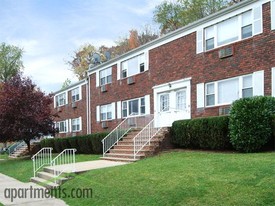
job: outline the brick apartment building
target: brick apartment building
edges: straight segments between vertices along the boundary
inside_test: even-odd
[[[141,116],[148,114],[154,114],[156,127],[170,126],[174,120],[187,119],[206,116],[215,116],[227,114],[230,104],[236,99],[260,95],[270,95],[275,96],[275,0],[250,0],[235,5],[170,33],[116,58],[92,68],[88,69],[88,78],[55,93],[53,109],[61,116],[56,121],[60,131],[59,136],[70,136],[98,132],[115,128],[122,120],[131,115]]]

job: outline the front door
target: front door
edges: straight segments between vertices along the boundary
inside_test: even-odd
[[[180,85],[174,85],[170,82],[169,87],[165,92],[165,85],[163,89],[158,88],[159,92],[157,90],[155,94],[157,102],[156,101],[155,107],[155,111],[156,127],[170,127],[174,121],[179,120],[185,119],[189,119],[191,118],[190,109],[190,84],[186,84],[182,85],[184,87],[180,87]]]

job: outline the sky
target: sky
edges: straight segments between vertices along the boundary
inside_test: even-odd
[[[64,81],[68,78],[73,82],[77,82],[76,78],[70,70],[70,66],[65,62],[71,60],[74,53],[82,44],[89,43],[97,47],[102,45],[109,46],[115,45],[115,41],[121,37],[125,37],[132,28],[141,29],[146,25],[152,25],[157,28],[153,21],[153,13],[155,6],[160,4],[164,0],[0,0],[0,43],[3,42],[23,48],[23,52],[24,75],[30,77],[42,91],[48,93],[56,91],[60,89]]]

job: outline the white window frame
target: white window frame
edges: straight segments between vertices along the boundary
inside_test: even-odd
[[[204,28],[204,42],[203,40],[204,47],[204,51],[210,51],[217,48],[234,43],[235,42],[245,39],[253,37],[255,35],[256,35],[253,30],[255,22],[253,20],[253,8],[235,16],[233,16],[220,22],[208,26]],[[218,26],[219,24],[228,20],[232,19],[233,18],[237,18],[237,25],[238,29],[237,34],[238,32],[238,37],[236,40],[232,41],[219,45],[218,44]],[[242,28],[250,25],[251,24],[243,25],[243,15],[247,13],[247,12],[251,12],[251,15],[252,35],[248,37],[242,38]],[[210,38],[206,39],[206,30],[211,27],[214,27],[214,36]],[[206,49],[206,41],[213,38],[214,40],[214,47],[210,49]]]
[[[159,112],[166,112],[170,110],[170,93],[164,92],[166,93],[163,93],[159,94],[159,104],[160,102],[159,107]],[[167,101],[166,100],[167,104],[164,108],[164,105],[162,101],[162,99],[163,101],[162,96],[169,97],[166,99]]]
[[[76,102],[80,100],[81,100],[81,95],[80,94],[81,90],[80,92],[80,87],[77,87],[71,90],[71,94],[72,102]]]
[[[62,120],[64,121],[60,121],[56,123],[56,128],[60,129],[59,130],[59,133],[67,133],[69,128],[68,127],[68,120]],[[60,127],[61,129],[61,124],[65,124],[63,125],[65,130],[62,130],[61,132]]]
[[[82,130],[82,122],[81,117],[77,118],[71,120],[71,124],[72,132],[78,132]],[[75,126],[76,128],[77,129],[74,128]]]
[[[67,93],[65,92],[62,93],[55,96],[55,103],[56,107],[59,107],[67,104]],[[63,102],[60,101],[64,100],[63,101]]]
[[[129,99],[129,100],[122,101],[121,106],[121,108],[122,118],[126,118],[130,116],[130,115],[133,116],[141,116],[146,115],[146,113],[147,107],[150,105],[146,105],[146,100],[145,96],[143,97],[133,99]],[[129,114],[129,106],[130,102],[135,101],[138,100],[138,112],[135,114]],[[144,113],[141,113],[141,108],[144,107]],[[144,105],[142,105],[142,98],[144,102]],[[126,111],[126,115],[124,115],[124,111]],[[126,104],[126,108],[125,106]]]
[[[121,68],[120,66],[121,72],[121,79],[127,78],[131,76],[132,76],[145,72],[147,70],[146,67],[146,56],[145,52],[143,53],[138,55],[130,58],[126,60],[121,62]],[[137,63],[136,68],[137,71],[134,73],[130,75],[129,74],[129,64],[128,66],[129,61],[134,60],[132,59],[137,58],[138,65]],[[143,71],[141,71],[141,68],[143,68]],[[122,75],[125,73],[127,75]]]
[[[176,93],[176,110],[181,111],[185,111],[187,108],[186,97],[187,93],[186,89],[179,89],[181,90],[177,90]],[[185,102],[186,103],[179,102],[179,99],[183,97],[178,95],[183,92],[184,92],[185,94],[184,98]]]
[[[254,96],[254,89],[253,82],[252,83],[252,87],[244,87],[243,83],[243,79],[246,77],[251,77],[253,81],[253,74],[246,74],[248,75],[244,75],[231,78],[221,80],[213,82],[206,83],[205,86],[205,106],[206,108],[211,107],[213,107],[225,105],[232,104],[232,102],[228,102],[218,103],[218,99],[219,95],[218,90],[218,84],[222,82],[228,81],[236,79],[238,79],[238,97],[237,99],[243,98],[243,90],[245,89],[252,88],[252,96]],[[212,105],[207,105],[207,95],[214,95],[214,104]],[[207,86],[211,84],[214,84],[214,93],[208,94],[207,91]]]
[[[103,121],[108,121],[113,119],[112,116],[113,118],[112,104],[108,104],[104,105],[101,105],[100,108],[100,120]],[[105,114],[106,118],[103,118],[103,114]],[[108,113],[110,113],[110,116],[108,116]]]
[[[112,83],[112,67],[110,67],[99,71],[99,85],[101,86]],[[102,83],[101,79],[105,79],[105,83],[102,84]],[[108,77],[110,77],[110,79],[109,79],[110,81],[108,81]],[[110,75],[107,74],[110,73]]]

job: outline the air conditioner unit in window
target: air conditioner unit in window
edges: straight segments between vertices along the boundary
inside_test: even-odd
[[[225,106],[227,107],[220,107],[219,110],[219,116],[222,116],[229,115],[230,111],[230,106]]]
[[[102,125],[103,130],[104,129],[108,128],[108,126],[107,122],[103,122],[101,123]]]
[[[135,82],[134,77],[128,77],[127,82],[128,85],[134,84]]]
[[[101,88],[101,92],[107,92],[107,85],[102,85]]]
[[[57,107],[57,111],[60,112],[62,112],[61,107]]]
[[[231,46],[232,47],[227,47],[219,50],[219,57],[220,59],[228,57],[233,56],[233,47]]]
[[[72,102],[72,108],[76,108],[77,107],[75,102]]]
[[[74,131],[72,134],[73,137],[77,135],[76,134]]]

